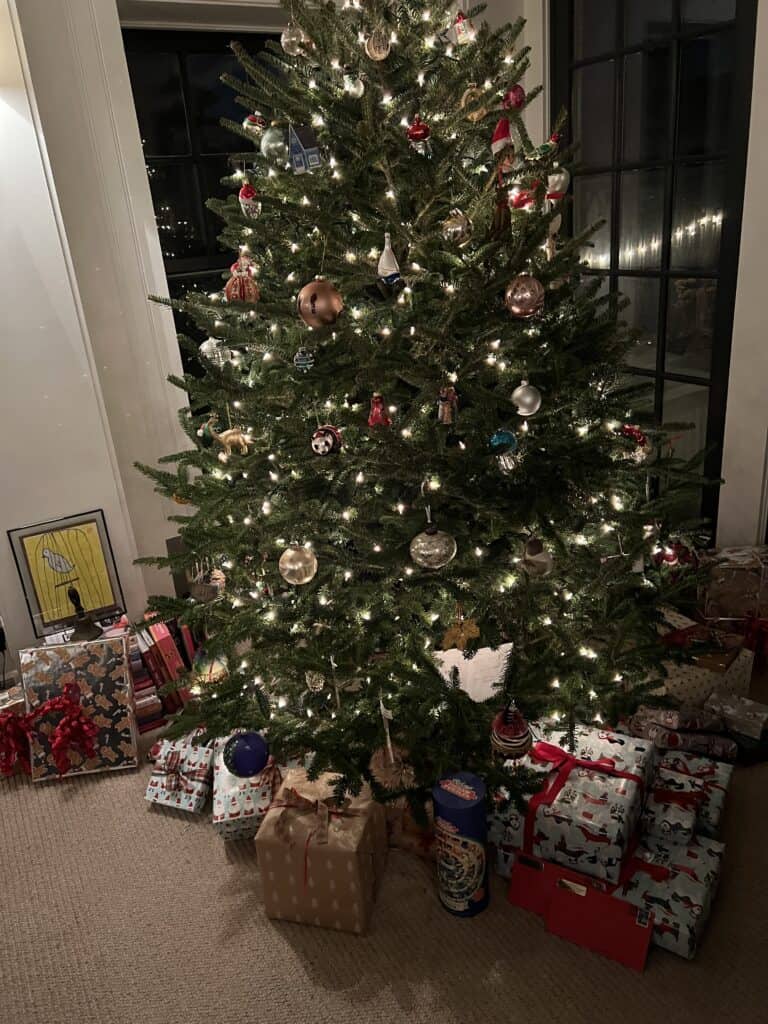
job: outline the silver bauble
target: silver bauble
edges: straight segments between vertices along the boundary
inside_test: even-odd
[[[326,680],[323,674],[319,672],[310,670],[305,672],[305,679],[308,690],[313,693],[318,693],[322,691],[325,685]]]
[[[457,543],[451,535],[432,526],[431,526],[414,537],[410,545],[410,556],[417,565],[429,569],[440,569],[449,563],[455,556],[457,552]]]
[[[444,220],[442,224],[442,234],[444,239],[448,242],[462,247],[470,241],[472,232],[472,224],[468,217],[458,208],[451,209],[449,217]]]
[[[534,386],[523,380],[519,386],[513,391],[511,396],[512,402],[516,405],[518,414],[525,417],[533,415],[539,411],[542,403],[542,396],[540,391]]]
[[[276,161],[286,159],[288,154],[288,149],[283,130],[274,124],[265,130],[261,137],[260,146],[261,153],[264,158]]]
[[[352,74],[344,74],[343,79],[344,92],[355,99],[359,99],[363,96],[365,89],[364,83],[362,79]]]
[[[522,567],[529,574],[535,576],[546,576],[553,568],[554,560],[551,552],[545,549],[542,541],[537,538],[531,538],[525,545],[522,561]]]
[[[291,22],[282,33],[280,39],[281,45],[284,51],[291,56],[298,56],[302,54],[310,40],[302,28],[296,22]]]
[[[214,338],[210,337],[199,346],[199,354],[211,362],[215,365],[221,367],[233,360],[233,352],[220,341]]]
[[[292,585],[303,585],[309,583],[317,573],[318,562],[313,550],[307,547],[291,547],[287,548],[280,557],[278,565],[279,571],[284,580]]]

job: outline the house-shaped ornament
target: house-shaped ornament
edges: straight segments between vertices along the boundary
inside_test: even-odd
[[[293,171],[297,174],[308,172],[321,166],[321,159],[317,139],[312,129],[307,126],[296,127],[289,125],[288,139],[290,160]]]

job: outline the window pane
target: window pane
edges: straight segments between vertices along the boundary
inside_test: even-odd
[[[193,166],[185,164],[148,163],[148,174],[163,255],[166,260],[174,260],[203,255],[205,250],[201,203]]]
[[[616,17],[619,4],[614,0],[574,0],[574,56],[576,60],[614,51],[616,47]]]
[[[235,193],[236,189],[221,182],[223,178],[232,174],[234,170],[226,157],[207,157],[201,160],[200,165],[203,192],[206,198],[213,198],[224,199]],[[224,252],[220,242],[215,241],[221,233],[225,225],[222,219],[212,211],[206,208],[205,214],[208,225],[209,236],[214,242],[214,252]]]
[[[634,346],[627,354],[626,361],[628,365],[648,369],[655,369],[656,363],[660,286],[659,278],[627,277],[620,277],[618,281],[619,292],[630,301],[630,305],[619,313],[620,318],[626,321],[628,326],[640,332],[640,336]]]
[[[670,48],[665,48],[627,55],[624,65],[623,156],[628,162],[642,162],[668,158],[670,154],[672,127],[673,66]]]
[[[665,371],[709,378],[713,342],[715,305],[718,283],[712,279],[676,278],[669,281]]]
[[[731,21],[735,18],[736,8],[736,0],[682,0],[681,9],[681,20],[684,28],[690,29],[702,26],[706,27],[727,21]]]
[[[578,235],[602,218],[606,221],[590,238],[591,246],[584,249],[582,258],[592,267],[608,269],[610,265],[610,220],[612,175],[608,173],[595,175],[578,176],[574,177],[574,197],[573,214],[574,234]]]
[[[714,270],[718,268],[724,202],[725,166],[721,162],[697,165],[682,165],[677,168],[676,177],[671,248],[671,265],[673,269],[689,269]]]
[[[145,53],[127,52],[127,58],[132,88],[145,155],[183,155],[189,153],[190,149],[186,126],[187,122],[181,87],[179,63],[176,55],[171,53]]]
[[[207,294],[216,291],[220,291],[222,287],[222,279],[220,271],[192,276],[188,275],[177,277],[169,277],[168,282],[169,293],[172,298],[177,299],[183,297],[187,292],[201,291]],[[175,309],[173,315],[177,332],[185,334],[192,340],[201,344],[210,333],[197,326],[190,316]],[[202,370],[198,361],[182,350],[182,360],[185,372],[189,372],[196,376],[202,376]]]
[[[574,137],[579,143],[577,158],[582,165],[607,165],[613,163],[613,146],[614,72],[615,62],[611,60],[575,70],[573,74],[573,113]]]
[[[680,92],[678,136],[678,154],[685,155],[721,151],[727,147],[733,74],[733,33],[723,32],[715,35],[691,39],[681,43],[680,58]]]
[[[198,128],[200,151],[210,153],[224,153],[245,148],[234,134],[219,124],[220,118],[225,117],[238,123],[243,120],[244,110],[235,101],[236,92],[219,80],[222,73],[228,73],[238,78],[243,79],[243,71],[233,54],[191,54],[186,57],[192,107]]]
[[[636,0],[625,4],[625,14],[624,37],[626,46],[642,43],[649,39],[671,34],[675,27],[674,0]]]
[[[693,384],[673,381],[665,381],[663,395],[663,421],[667,423],[680,422],[692,425],[691,429],[675,432],[671,444],[674,456],[683,459],[688,459],[699,453],[706,445],[706,439],[709,397],[709,388]],[[701,490],[696,490],[687,501],[682,511],[694,517],[699,515],[701,504]]]
[[[628,269],[655,269],[660,266],[665,172],[661,169],[624,172],[620,177],[621,199],[621,217],[619,247],[619,266]]]
[[[652,413],[655,405],[655,393],[657,382],[653,377],[637,374],[628,373],[621,376],[621,386],[634,387],[643,387],[642,391],[632,398],[628,405],[626,412],[627,416],[631,417],[633,413]]]

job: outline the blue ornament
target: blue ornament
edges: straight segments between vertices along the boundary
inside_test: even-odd
[[[250,778],[260,773],[266,767],[269,757],[269,748],[265,739],[258,732],[244,732],[233,735],[227,742],[224,749],[223,758],[226,768],[234,775],[244,778]]]
[[[516,436],[512,431],[505,429],[498,429],[491,437],[489,443],[491,451],[497,454],[513,452],[517,450],[518,446],[518,440]]]

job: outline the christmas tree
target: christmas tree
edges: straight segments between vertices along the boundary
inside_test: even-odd
[[[256,60],[235,44],[245,80],[228,79],[249,116],[231,127],[243,140],[233,158],[232,197],[209,204],[223,219],[222,243],[233,253],[232,273],[221,293],[192,292],[175,305],[208,335],[198,354],[204,373],[174,381],[190,395],[181,420],[193,446],[168,457],[169,469],[145,468],[161,492],[188,506],[174,517],[187,552],[152,563],[183,568],[197,580],[190,599],[154,599],[157,614],[180,617],[204,635],[207,661],[196,671],[197,694],[179,727],[202,720],[214,736],[239,726],[267,731],[272,751],[282,757],[315,751],[314,768],[341,773],[340,790],[371,779],[379,797],[422,792],[447,770],[471,769],[493,784],[507,781],[503,756],[526,745],[525,722],[508,707],[567,725],[611,719],[659,676],[658,606],[685,582],[668,564],[687,559],[671,528],[677,506],[701,483],[696,462],[683,465],[667,452],[662,429],[644,427],[621,365],[634,339],[621,321],[616,297],[598,295],[600,280],[581,273],[589,235],[568,239],[557,234],[568,200],[568,160],[557,133],[537,147],[526,130],[528,49],[514,47],[523,22],[493,30],[478,21],[482,7],[456,17],[448,3],[407,0],[310,4],[292,0],[290,27]],[[434,652],[457,647],[469,659],[478,649],[502,647],[509,653],[494,696],[478,703],[441,672]]]

